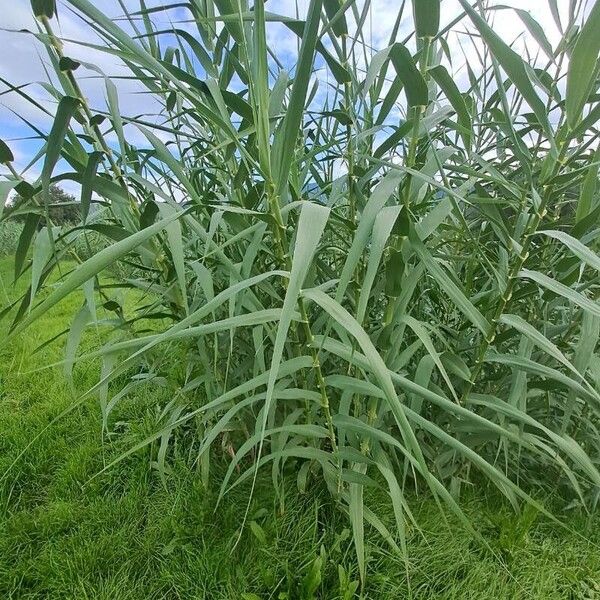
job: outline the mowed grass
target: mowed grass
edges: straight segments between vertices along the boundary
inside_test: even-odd
[[[253,500],[246,527],[240,532],[248,491],[240,485],[214,512],[215,490],[205,490],[184,449],[173,453],[165,487],[152,467],[148,450],[128,457],[117,466],[97,475],[111,459],[156,428],[166,397],[140,392],[119,404],[111,421],[114,435],[103,440],[98,402],[91,398],[55,422],[51,421],[75,402],[59,367],[31,373],[37,366],[62,360],[62,343],[54,344],[33,355],[34,347],[66,328],[82,297],[72,296],[52,311],[15,343],[0,347],[0,598],[113,599],[117,600],[173,598],[198,599],[350,599],[358,573],[348,523],[327,494],[317,488],[299,496],[291,483],[283,514],[277,509],[266,474]],[[408,532],[410,554],[407,579],[404,561],[390,554],[376,533],[367,532],[368,577],[365,598],[483,598],[600,599],[600,520],[577,513],[561,513],[570,530],[562,529],[528,511],[518,518],[492,494],[478,492],[463,500],[466,513],[491,546],[487,550],[456,524],[445,522],[430,497],[414,498],[415,515],[423,533],[413,528]],[[76,385],[82,389],[98,380],[95,363],[76,369]],[[0,260],[3,302],[16,293],[11,288],[11,260]],[[385,514],[389,507],[382,496],[378,514]],[[93,347],[95,335],[89,334],[83,344]],[[371,502],[379,505],[376,492]],[[2,336],[8,323],[2,322]]]

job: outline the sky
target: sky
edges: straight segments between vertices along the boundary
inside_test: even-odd
[[[36,25],[27,0],[0,0],[0,5],[6,3],[2,15],[2,28],[0,34],[0,76],[14,85],[28,85],[27,90],[53,113],[56,108],[39,82],[47,81],[45,68],[48,59],[42,46],[32,35],[18,31],[24,29],[36,31]],[[152,112],[152,100],[139,84],[119,77],[127,74],[127,69],[113,56],[69,41],[95,42],[99,39],[89,25],[69,10],[68,3],[58,0],[59,22],[54,21],[55,30],[64,41],[66,55],[77,60],[94,64],[113,79],[118,89],[121,112],[126,115],[138,115],[145,112]],[[41,145],[23,118],[44,131],[49,131],[52,119],[0,83],[0,138],[9,144],[15,156],[15,166],[20,173],[35,158]],[[372,7],[366,30],[375,51],[386,47],[396,17],[398,4],[393,0],[372,0]],[[553,46],[559,41],[560,35],[550,11],[547,0],[489,0],[490,7],[512,6],[529,12],[539,22]],[[492,12],[494,30],[508,43],[514,43],[517,50],[521,49],[528,35],[522,22],[513,11],[499,10]],[[268,44],[293,65],[297,49],[297,38],[282,24],[269,23],[267,28]],[[104,82],[93,72],[82,67],[75,72],[91,107],[102,109],[106,106]],[[465,76],[465,70],[459,66],[469,59],[469,41],[467,36],[459,34],[466,29],[462,24],[450,42],[451,50],[456,62],[458,78]],[[308,5],[308,0],[271,0],[265,4],[268,11],[296,17],[296,7],[302,17]],[[127,30],[127,23],[117,20],[124,14],[118,0],[103,0],[95,4]],[[447,24],[460,12],[458,0],[441,0],[441,26]],[[185,9],[176,8],[153,19],[166,27],[189,16]],[[398,39],[402,39],[404,31],[412,27],[409,3]],[[42,169],[39,160],[26,171],[28,180],[34,180]],[[139,0],[121,0],[131,12],[139,9]],[[158,4],[176,4],[178,0],[147,0],[148,7]],[[67,192],[77,194],[79,190],[74,183],[65,182],[63,186]],[[556,0],[562,14],[566,16],[569,0]],[[460,37],[466,49],[466,58],[457,42]],[[136,136],[136,130],[128,127],[128,135]],[[178,25],[192,30],[191,24]],[[362,5],[363,0],[357,0],[357,6]]]

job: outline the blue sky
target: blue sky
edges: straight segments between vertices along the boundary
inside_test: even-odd
[[[3,12],[3,29],[0,33],[0,76],[16,85],[30,84],[26,90],[53,113],[55,105],[39,82],[47,80],[43,64],[48,60],[43,47],[30,35],[16,32],[21,29],[35,30],[36,25],[30,11],[30,3],[25,0],[13,0]],[[20,171],[26,167],[39,151],[41,144],[27,125],[14,114],[19,115],[44,131],[49,131],[52,119],[13,93],[2,93],[7,90],[0,82],[0,137],[8,143],[15,155],[15,166]],[[126,74],[126,70],[115,57],[74,43],[67,40],[97,41],[97,36],[87,24],[75,15],[59,0],[59,23],[55,24],[56,30],[65,41],[65,53],[70,57],[99,66],[106,75],[113,77]],[[374,51],[386,47],[395,18],[398,4],[393,0],[372,0],[372,7],[367,29]],[[128,116],[153,111],[152,100],[136,82],[114,79],[119,91],[119,100],[122,113]],[[559,35],[545,0],[491,0],[491,5],[509,5],[530,11],[542,26],[551,42],[557,43]],[[297,39],[284,25],[269,23],[267,32],[270,46],[292,66],[295,58]],[[77,72],[77,76],[92,107],[101,109],[105,107],[104,82],[82,66]],[[522,22],[511,12],[501,11],[494,18],[494,29],[509,43],[518,38],[524,29]],[[269,11],[296,17],[296,7],[302,17],[309,0],[270,0],[265,7]],[[112,18],[118,19],[123,12],[117,0],[102,0],[95,4]],[[175,9],[154,18],[167,29],[171,21],[177,21],[187,17],[188,13],[182,9]],[[447,23],[458,14],[458,0],[442,0],[442,24]],[[26,175],[28,180],[35,180],[42,168],[39,160],[29,168]],[[458,66],[466,60],[455,43],[452,47]],[[122,0],[131,11],[139,9],[139,0]],[[177,0],[146,1],[149,6],[168,3],[174,4]],[[65,182],[64,188],[73,193],[79,193],[76,185]],[[410,1],[404,26],[410,27]],[[462,40],[466,47],[468,60],[469,44],[467,38],[463,35]],[[557,0],[562,9],[568,6],[567,0]],[[134,128],[128,128],[128,135],[136,135]],[[119,21],[126,30],[128,26],[124,21]],[[364,0],[357,0],[357,5],[361,6]],[[459,67],[457,77],[463,76]]]

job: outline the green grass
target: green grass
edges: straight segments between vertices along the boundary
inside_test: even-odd
[[[62,344],[54,344],[33,355],[34,346],[64,329],[82,297],[73,296],[52,311],[18,341],[0,350],[0,503],[0,598],[112,599],[193,598],[201,599],[313,598],[353,598],[347,588],[340,588],[340,567],[351,582],[359,578],[348,522],[324,489],[300,495],[292,484],[281,515],[266,477],[261,479],[250,509],[250,524],[239,534],[249,489],[240,485],[214,510],[214,489],[205,490],[185,451],[174,449],[165,487],[151,464],[148,447],[94,478],[107,462],[157,427],[161,403],[167,399],[141,392],[118,405],[111,421],[114,435],[103,441],[97,400],[91,399],[45,429],[73,400],[60,368],[27,373],[37,366],[62,359]],[[466,514],[489,544],[487,550],[455,523],[446,524],[428,495],[411,499],[422,534],[413,528],[408,531],[410,589],[414,598],[600,598],[600,531],[598,519],[591,521],[579,513],[563,515],[571,531],[564,530],[527,511],[518,518],[493,495],[472,492],[462,499]],[[409,594],[404,562],[390,553],[378,534],[367,531],[367,598],[406,598]],[[91,385],[97,376],[94,364],[76,370],[76,385]],[[375,494],[369,501],[379,514],[393,521],[387,502]],[[10,260],[0,261],[3,288],[10,294]],[[18,454],[41,432],[40,436],[17,461]],[[324,550],[323,568],[314,561]],[[93,345],[91,335],[83,343]]]

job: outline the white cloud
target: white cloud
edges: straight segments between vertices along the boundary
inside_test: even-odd
[[[19,2],[7,12],[7,17],[3,23],[5,30],[0,32],[0,46],[8,50],[0,54],[0,72],[3,78],[17,86],[29,84],[24,91],[53,113],[55,109],[56,102],[40,84],[48,82],[48,74],[53,71],[49,64],[49,58],[42,43],[38,42],[33,35],[19,31],[24,29],[37,33],[37,24],[31,13],[29,2]],[[136,115],[147,112],[152,113],[156,107],[149,95],[145,95],[146,87],[130,78],[130,70],[115,56],[82,44],[102,44],[101,40],[91,27],[64,7],[59,6],[59,21],[53,20],[54,31],[64,42],[64,54],[81,62],[93,64],[110,78],[114,78],[119,90],[119,102],[123,114]],[[47,130],[51,119],[32,104],[13,92],[0,95],[0,136],[11,138],[18,137],[23,131],[23,125],[16,120],[12,110],[42,129]],[[79,84],[92,109],[106,110],[104,79],[95,72],[81,66],[76,73]],[[103,10],[113,18],[123,14],[116,0],[103,0]],[[129,8],[139,7],[138,3],[128,0]],[[59,87],[53,74],[51,83]],[[0,84],[0,91],[5,93],[6,87]]]

